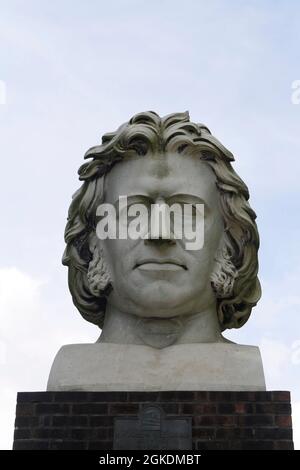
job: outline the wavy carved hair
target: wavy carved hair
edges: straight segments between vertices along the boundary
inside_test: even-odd
[[[143,156],[149,152],[159,152],[176,151],[183,155],[197,152],[200,159],[210,166],[215,174],[224,223],[223,246],[216,259],[216,272],[212,275],[211,282],[216,295],[218,319],[222,330],[241,327],[248,319],[261,294],[260,285],[257,275],[258,269],[258,259],[259,237],[255,221],[256,215],[248,203],[249,195],[248,188],[234,170],[231,164],[234,159],[233,155],[213,136],[205,125],[190,122],[188,112],[170,114],[162,119],[153,111],[136,114],[126,123],[119,127],[116,132],[105,134],[102,138],[102,144],[89,149],[83,158],[92,159],[78,169],[79,178],[84,183],[74,195],[69,210],[65,234],[66,247],[63,257],[63,264],[68,266],[68,274],[69,287],[74,303],[84,319],[102,327],[105,314],[106,302],[111,286],[102,291],[99,296],[93,295],[88,278],[88,266],[94,261],[90,246],[90,239],[96,228],[95,215],[97,206],[103,201],[104,182],[105,174],[109,172],[113,165],[121,161],[125,156],[136,155]]]

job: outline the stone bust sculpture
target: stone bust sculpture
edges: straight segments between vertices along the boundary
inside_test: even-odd
[[[228,328],[239,328],[247,321],[261,294],[260,285],[257,277],[259,237],[255,221],[256,215],[248,203],[249,195],[248,188],[232,168],[233,155],[213,136],[205,125],[192,123],[188,113],[177,113],[161,118],[155,112],[144,112],[136,115],[114,132],[103,136],[101,145],[90,148],[84,157],[90,160],[79,168],[79,177],[84,183],[73,196],[65,232],[66,248],[62,261],[69,269],[69,286],[74,303],[85,320],[99,326],[102,330],[99,340],[94,345],[67,345],[60,350],[53,364],[48,383],[48,390],[159,390],[178,389],[260,390],[265,388],[262,365],[258,348],[233,344],[221,335]],[[175,238],[173,229],[163,233],[161,223],[155,231],[152,224],[145,237],[131,238],[109,237],[100,239],[97,235],[98,208],[103,202],[115,208],[117,220],[121,218],[120,197],[127,197],[126,216],[131,220],[130,206],[137,203],[149,208],[158,205],[190,206],[192,220],[194,207],[203,207],[203,244],[200,249],[187,250],[184,237]]]

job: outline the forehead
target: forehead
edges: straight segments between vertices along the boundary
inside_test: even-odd
[[[116,164],[105,177],[105,202],[114,203],[120,195],[143,195],[154,199],[158,197],[170,197],[177,194],[184,194],[198,197],[209,204],[214,202],[217,196],[216,179],[212,169],[196,155],[184,155],[176,153],[165,153],[167,154],[130,157]]]

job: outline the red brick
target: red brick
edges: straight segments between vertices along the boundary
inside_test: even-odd
[[[215,426],[216,422],[216,416],[207,416],[203,415],[201,416],[197,416],[195,419],[195,425],[198,426]]]
[[[217,425],[222,426],[232,426],[237,425],[235,416],[231,415],[218,415],[216,416],[215,417],[215,421]]]
[[[218,406],[218,413],[221,414],[230,414],[235,412],[235,404],[231,403],[220,403]]]
[[[288,440],[290,441],[278,441],[274,443],[274,449],[277,450],[293,450],[294,448],[294,446],[292,440]]]
[[[273,415],[238,415],[237,418],[237,424],[241,426],[247,427],[252,426],[272,426],[274,423],[274,419]]]
[[[108,408],[107,404],[99,403],[82,403],[78,404],[73,404],[72,409],[72,414],[74,415],[78,414],[91,415],[104,415],[108,413]]]
[[[17,395],[17,403],[36,403],[41,402],[43,403],[48,402],[52,402],[55,394],[52,392],[19,392]]]
[[[112,426],[113,424],[113,416],[90,416],[89,419],[90,425],[91,427],[98,426]]]
[[[99,441],[92,441],[88,443],[88,450],[112,450],[113,448],[113,443],[111,440],[101,441],[97,440]]]
[[[180,405],[180,412],[183,414],[187,414],[196,416],[201,415],[204,413],[204,409],[202,404],[186,403],[184,403]]]
[[[273,401],[283,401],[290,402],[290,392],[288,391],[273,391],[272,393],[272,397]]]
[[[46,415],[52,414],[50,415],[57,414],[68,414],[70,410],[70,405],[65,403],[64,404],[60,403],[38,403],[36,406],[36,414],[39,415],[48,414]]]
[[[203,407],[203,414],[215,414],[217,409],[217,406],[214,404],[204,404],[202,405]]]
[[[215,429],[213,428],[205,428],[201,427],[197,428],[197,427],[193,429],[193,436],[194,438],[205,439],[211,439],[215,438]]]
[[[88,398],[87,402],[97,403],[118,402],[131,401],[135,401],[133,396],[135,392],[109,391],[111,392],[89,392],[88,394]]]
[[[279,416],[275,416],[275,424],[281,427],[292,427],[292,420],[290,415],[277,415]]]
[[[273,407],[274,414],[284,414],[291,415],[291,407],[290,403],[275,403],[274,402]]]
[[[195,392],[195,398],[196,396],[195,400],[199,402],[207,402],[208,400],[209,392],[203,391],[199,391]]]
[[[50,442],[41,440],[42,441],[31,439],[29,440],[25,439],[27,440],[15,440],[13,447],[14,450],[47,450],[49,447],[49,443]]]
[[[261,440],[251,440],[247,441],[244,441],[242,444],[242,449],[245,450],[273,450],[274,448],[274,443],[275,442],[266,440],[267,441]]]
[[[273,414],[274,412],[274,404],[272,403],[256,403],[255,406],[256,413],[261,414]]]
[[[36,405],[32,403],[18,403],[17,405],[16,412],[16,416],[34,416],[35,414],[35,407]]]
[[[226,441],[218,441],[214,439],[215,440],[211,440],[205,441],[200,440],[196,442],[196,446],[197,450],[229,450],[230,448],[230,442]]]
[[[253,403],[239,402],[234,404],[234,412],[237,414],[249,414],[253,413]]]
[[[15,422],[15,427],[17,428],[36,427],[39,425],[40,419],[39,417],[33,416],[17,416]]]
[[[219,392],[215,391],[217,392],[209,392],[209,397],[211,401],[215,402],[224,403],[234,401],[236,400],[236,393],[239,393],[237,392]]]
[[[236,401],[241,402],[252,402],[256,401],[255,394],[255,392],[236,392]]]
[[[113,403],[115,404],[110,404],[109,409],[109,414],[112,415],[127,414],[129,415],[134,414],[134,415],[138,413],[139,411],[139,406],[138,404],[126,403]]]
[[[57,450],[85,450],[87,446],[86,442],[80,441],[57,440],[52,440],[54,441],[50,441],[50,449]]]

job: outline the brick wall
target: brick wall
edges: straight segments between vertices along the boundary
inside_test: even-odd
[[[14,449],[86,449],[109,450],[113,449],[113,426],[115,416],[135,416],[143,406],[151,404],[159,405],[165,412],[167,417],[192,416],[193,449],[197,450],[214,449],[293,449],[290,397],[290,393],[284,391],[262,392],[196,392],[32,392],[18,393],[14,440]]]

